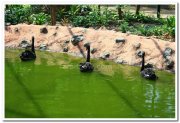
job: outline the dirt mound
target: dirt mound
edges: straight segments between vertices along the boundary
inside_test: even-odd
[[[80,27],[73,28],[65,26],[55,26],[35,25],[19,24],[17,25],[12,25],[7,27],[5,33],[5,46],[8,47],[18,48],[18,47],[22,40],[26,40],[31,41],[31,37],[34,36],[35,38],[35,45],[36,49],[39,49],[40,45],[45,44],[50,51],[63,52],[65,47],[67,53],[74,54],[81,56],[80,51],[81,47],[84,52],[86,50],[83,46],[86,42],[90,43],[92,49],[96,49],[96,52],[90,55],[94,58],[99,58],[105,53],[109,52],[109,57],[105,58],[116,61],[119,59],[122,60],[122,63],[132,65],[140,65],[142,59],[135,54],[140,50],[145,51],[146,55],[145,58],[145,62],[153,64],[157,69],[165,69],[165,58],[163,58],[163,54],[166,48],[168,47],[175,51],[175,42],[171,42],[165,41],[151,37],[149,38],[141,36],[133,35],[114,31],[110,30],[100,29],[96,30],[89,28],[78,28]],[[73,35],[83,35],[83,41],[79,42],[80,47],[74,46],[70,41]],[[42,28],[46,28],[48,32],[44,33],[41,32]],[[171,54],[171,59],[175,60],[175,53]],[[118,42],[117,39],[122,39],[126,42]]]

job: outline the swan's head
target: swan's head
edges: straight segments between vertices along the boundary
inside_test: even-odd
[[[86,47],[86,50],[90,49],[90,44],[88,44],[84,47]]]

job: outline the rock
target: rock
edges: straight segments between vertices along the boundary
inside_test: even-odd
[[[167,56],[171,56],[173,52],[173,50],[171,48],[167,47],[163,53],[163,57],[166,58]]]
[[[19,47],[24,48],[30,47],[31,45],[27,42],[29,41],[24,40],[23,39],[19,45]]]
[[[82,32],[82,33],[86,33],[87,31],[86,27]]]
[[[47,28],[45,27],[44,27],[40,29],[40,33],[47,34],[48,32]]]
[[[174,68],[174,61],[172,60],[167,60],[165,63],[165,67],[168,71],[169,70]]]
[[[68,47],[64,47],[63,50],[63,52],[68,52],[69,48]]]
[[[135,43],[134,45],[133,43],[133,48],[137,50],[138,49],[140,48],[141,44],[142,43]]]
[[[126,32],[126,36],[128,36],[132,33],[129,31],[128,31]]]
[[[5,23],[5,29],[7,32],[10,28],[9,25],[10,27],[11,23]]]
[[[174,51],[172,50],[174,49],[172,49],[168,47],[167,47],[163,53],[163,56],[165,60],[164,59],[165,63],[165,69],[169,70],[174,68],[174,61],[173,61],[171,56]]]
[[[5,26],[10,26],[12,24],[7,22],[6,21]]]
[[[109,58],[110,54],[109,52],[105,52],[101,54],[100,57],[101,58],[105,60],[105,59]]]
[[[57,32],[56,31],[53,35],[53,36],[57,36]]]
[[[115,62],[119,64],[123,64],[124,62],[124,60],[120,58],[118,58]]]
[[[125,39],[123,38],[119,38],[115,40],[116,43],[120,43],[120,42],[124,43],[125,41]]]
[[[174,61],[173,61],[171,56],[166,56],[165,61],[165,69],[169,70],[174,68]]]
[[[60,28],[57,26],[56,26],[55,30],[56,28],[56,30]]]
[[[83,35],[74,35],[71,40],[71,43],[75,46],[81,41],[84,39]]]
[[[172,57],[170,56],[166,56],[165,60],[164,58],[165,62],[169,60],[172,60]]]
[[[41,44],[39,48],[39,49],[43,51],[46,50],[47,50],[47,45],[45,44]]]
[[[139,49],[136,53],[137,56],[142,57],[142,56],[145,52],[140,50]]]
[[[70,42],[71,41],[67,40],[63,43],[67,43],[66,44]]]
[[[16,26],[14,29],[15,33],[19,32],[19,30]]]
[[[90,45],[90,42],[85,42],[84,45],[84,47],[86,47]]]
[[[91,51],[92,55],[93,54],[97,51],[97,48],[92,48]]]

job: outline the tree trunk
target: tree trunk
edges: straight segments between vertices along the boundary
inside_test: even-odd
[[[122,13],[123,13],[121,9],[121,5],[118,5],[118,13],[120,21],[122,18]]]
[[[57,6],[56,5],[52,5],[50,6],[51,14],[51,25],[56,25],[56,18]]]
[[[137,5],[136,8],[136,15],[139,15],[140,7],[140,5]]]
[[[100,5],[98,5],[98,9],[99,15],[101,14],[101,10]]]
[[[160,18],[160,5],[157,5],[157,18]]]

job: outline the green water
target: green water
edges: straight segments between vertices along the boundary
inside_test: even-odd
[[[140,68],[126,65],[121,65],[101,60],[92,60],[92,63],[96,69],[91,73],[81,73],[79,70],[78,64],[85,59],[68,56],[67,54],[44,52],[36,51],[37,59],[33,62],[21,62],[19,55],[21,51],[17,50],[6,50],[5,53],[5,117],[8,118],[175,118],[175,76],[174,74],[161,71],[155,71],[159,78],[157,81],[149,81],[142,78],[139,73]]]

